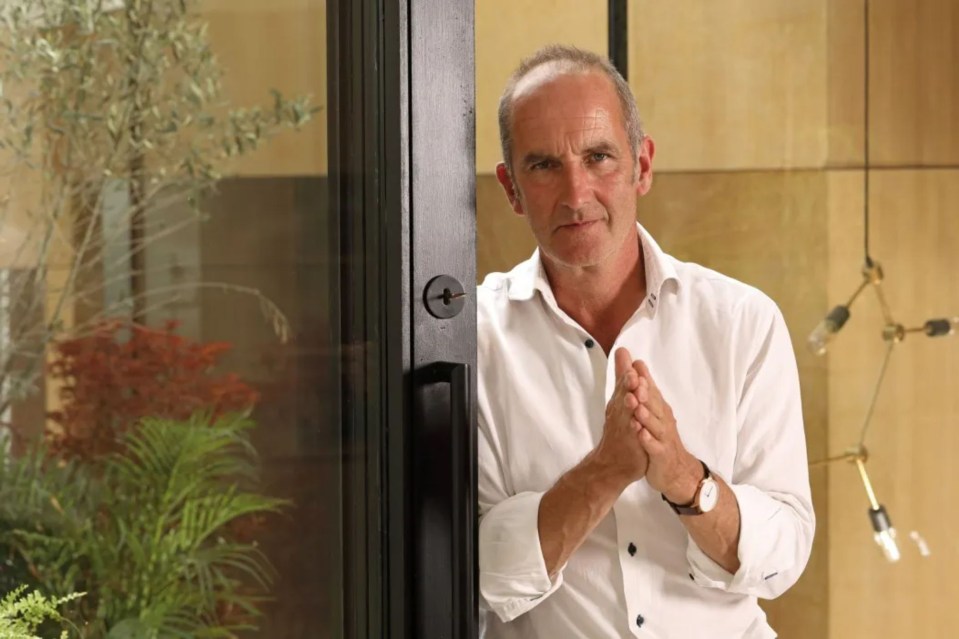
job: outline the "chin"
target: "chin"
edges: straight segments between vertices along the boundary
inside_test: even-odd
[[[594,266],[603,262],[608,255],[608,251],[602,251],[597,247],[593,248],[587,247],[571,247],[564,250],[555,250],[549,252],[549,256],[553,261],[568,267],[582,268]]]

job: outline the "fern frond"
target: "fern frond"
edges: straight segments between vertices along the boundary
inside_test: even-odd
[[[26,586],[20,586],[9,593],[0,600],[0,637],[7,639],[38,639],[34,634],[38,626],[45,621],[64,622],[63,618],[57,609],[62,606],[83,596],[83,593],[73,593],[66,596],[55,598],[50,598],[37,591],[28,592]]]

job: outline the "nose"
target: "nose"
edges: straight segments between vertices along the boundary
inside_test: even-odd
[[[569,163],[563,167],[561,189],[561,204],[575,211],[582,208],[592,200],[592,187],[588,170],[581,163]]]

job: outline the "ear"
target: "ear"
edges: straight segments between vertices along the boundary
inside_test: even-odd
[[[655,145],[653,139],[647,136],[641,142],[636,161],[638,168],[637,191],[638,195],[642,196],[647,194],[652,187],[653,177],[652,164],[655,151]]]
[[[501,162],[496,165],[496,177],[503,188],[513,210],[516,214],[521,215],[525,214],[520,198],[507,169],[504,163]]]

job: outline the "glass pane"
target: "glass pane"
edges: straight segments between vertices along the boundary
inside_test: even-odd
[[[4,242],[0,276],[0,349],[3,365],[1,413],[15,434],[0,479],[0,529],[42,531],[48,545],[17,536],[0,538],[0,592],[22,582],[56,596],[82,590],[89,594],[63,610],[94,638],[120,626],[138,638],[157,628],[199,637],[203,628],[252,626],[243,637],[335,637],[343,635],[342,445],[340,432],[339,238],[327,211],[326,0],[193,0],[113,3],[46,3],[64,9],[13,18],[3,37],[15,45],[5,60],[4,147],[20,144],[0,159],[16,169],[0,228]],[[10,473],[27,471],[28,448],[45,430],[48,436],[41,455],[66,457],[75,464],[36,472],[29,485],[47,490],[45,502],[25,495]],[[246,467],[238,446],[218,452],[210,437],[217,434],[230,442],[251,441],[258,457]],[[250,429],[233,431],[228,415],[249,409]],[[81,492],[51,482],[64,475],[94,487]],[[62,542],[68,550],[54,557],[49,544]]]

